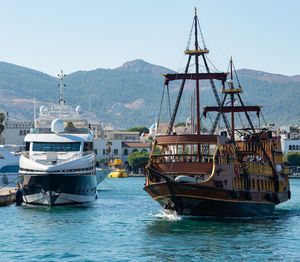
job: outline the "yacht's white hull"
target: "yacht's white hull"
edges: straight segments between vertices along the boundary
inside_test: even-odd
[[[20,183],[23,193],[23,201],[28,204],[47,205],[51,206],[56,205],[79,204],[94,201],[97,197],[97,193],[96,189],[97,185],[96,175],[96,171],[94,163],[94,155],[92,154],[74,160],[55,165],[48,166],[37,163],[23,156],[20,159]]]
[[[54,203],[52,204],[50,195],[52,192],[50,191],[46,191],[48,192],[41,193],[24,195],[22,200],[26,203],[30,204],[43,205],[49,205],[47,206],[54,205],[62,205],[75,204],[79,204],[86,203],[94,201],[97,197],[95,196],[89,196],[72,194],[64,193],[59,194]]]
[[[96,168],[96,172],[97,186],[99,186],[107,176],[111,170],[107,169]]]

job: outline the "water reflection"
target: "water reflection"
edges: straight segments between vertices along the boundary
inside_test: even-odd
[[[144,229],[144,253],[152,259],[163,261],[170,261],[176,257],[176,260],[187,261],[200,260],[231,260],[235,259],[258,260],[259,254],[265,259],[274,259],[275,255],[277,260],[284,259],[286,253],[296,255],[296,245],[292,249],[289,239],[294,237],[300,240],[299,236],[292,236],[294,230],[300,231],[294,222],[300,216],[300,208],[294,206],[294,209],[282,209],[276,210],[273,216],[266,217],[246,218],[227,218],[205,217],[185,217],[183,216],[178,219],[173,218],[169,219],[165,216],[155,215],[153,220],[148,222]]]

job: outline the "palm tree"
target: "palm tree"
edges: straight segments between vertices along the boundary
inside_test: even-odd
[[[109,159],[110,161],[110,157],[112,142],[111,141],[107,141],[106,146],[106,154],[109,155]]]

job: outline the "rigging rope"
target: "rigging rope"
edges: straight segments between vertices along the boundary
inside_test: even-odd
[[[168,100],[169,112],[170,120],[171,118],[171,109],[170,96],[169,91],[169,87],[167,84],[167,90]]]
[[[161,115],[161,111],[163,102],[164,94],[165,85],[164,85],[162,93],[161,101],[160,106],[158,118],[157,127],[158,128],[160,120]]]
[[[235,68],[234,63],[232,63],[235,75],[236,79],[237,79],[238,87],[241,89],[242,88],[240,82]]]
[[[244,130],[245,126],[243,122],[239,111],[238,114],[238,115],[243,128]]]
[[[200,33],[203,45],[204,49],[207,49],[206,46],[205,42],[201,28],[198,17],[197,16],[197,20]]]
[[[189,34],[188,42],[187,43],[186,50],[189,50],[191,40],[193,31],[194,23],[194,21],[193,21],[190,33]]]
[[[4,190],[7,186],[8,185],[19,179],[20,178],[18,177],[23,175],[18,175],[17,178],[14,179],[10,181],[4,186],[0,187],[0,192],[3,188]]]
[[[214,68],[216,72],[220,72],[211,61],[207,56],[206,58],[213,67]]]
[[[265,119],[262,111],[261,110],[261,114],[265,125],[267,128],[267,123]]]

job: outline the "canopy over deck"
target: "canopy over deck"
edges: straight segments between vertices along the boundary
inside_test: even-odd
[[[171,136],[165,135],[167,136],[156,136],[156,141],[158,145],[177,144],[198,144],[202,143],[209,144],[217,144],[218,138],[218,136],[216,135],[169,135]]]
[[[260,113],[261,107],[261,106],[226,106],[227,107],[222,107],[222,112],[226,113],[233,112],[248,112],[252,111],[257,112],[257,114],[258,118]],[[203,107],[204,111],[203,112],[203,116],[206,117],[207,112],[220,112],[220,107],[216,106],[214,107]]]
[[[188,73],[184,74],[164,74],[165,78],[165,84],[168,85],[169,81],[184,79],[187,80],[209,80],[211,79],[220,80],[224,83],[226,81],[228,73]]]

